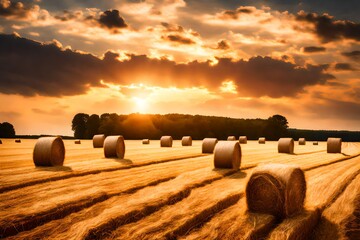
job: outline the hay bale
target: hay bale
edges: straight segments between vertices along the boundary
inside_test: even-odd
[[[33,161],[36,167],[37,166],[62,166],[64,161],[65,155],[65,149],[63,141],[60,137],[42,137],[37,140],[33,152]]]
[[[228,136],[227,140],[230,141],[236,141],[236,137],[234,136]]]
[[[265,137],[261,137],[258,139],[258,143],[261,144],[265,144],[266,142],[266,138]]]
[[[107,136],[104,142],[104,154],[106,158],[118,158],[123,159],[125,154],[125,145],[123,136],[118,135],[118,136]]]
[[[192,137],[190,136],[183,136],[182,139],[182,146],[192,146]]]
[[[148,139],[143,139],[142,142],[142,144],[150,144],[150,140]]]
[[[328,138],[327,141],[327,153],[341,153],[342,139],[340,138]]]
[[[238,170],[240,168],[241,162],[241,149],[240,145],[238,141],[221,141],[216,144],[214,151],[214,164],[215,168],[230,168]]]
[[[93,138],[93,147],[96,148],[102,148],[104,144],[105,136],[104,134],[100,134],[98,135],[94,135]]]
[[[253,212],[256,212],[270,214],[281,218],[293,216],[303,210],[304,201],[306,193],[306,183],[304,173],[299,167],[291,165],[281,164],[267,164],[265,165],[261,165],[255,168],[246,186],[246,198],[248,209]]]
[[[77,144],[81,144],[81,141],[79,140],[75,140],[74,143]]]
[[[247,144],[247,136],[240,136],[239,139],[239,143],[242,144]]]
[[[313,142],[313,145],[318,145],[318,142]]]
[[[306,145],[306,139],[304,138],[299,138],[298,141],[299,145]]]
[[[21,140],[19,139],[15,139],[15,143],[21,143]]]
[[[218,143],[218,139],[216,138],[204,138],[202,144],[202,153],[213,153],[214,151],[214,149],[217,143]]]
[[[173,138],[170,136],[162,136],[160,140],[160,146],[163,147],[172,147],[173,142]]]
[[[294,152],[294,140],[291,138],[280,138],[278,142],[278,152],[281,153],[286,153],[293,154]]]

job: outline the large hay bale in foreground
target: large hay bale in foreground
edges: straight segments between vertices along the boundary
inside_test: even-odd
[[[238,141],[221,141],[216,144],[214,152],[214,164],[215,168],[230,168],[238,170],[240,167],[242,154],[240,145]]]
[[[247,144],[247,136],[240,136],[239,139],[239,143],[242,144]]]
[[[125,145],[123,136],[119,136],[107,136],[104,142],[104,154],[106,158],[118,158],[123,159],[125,154]]]
[[[278,142],[278,152],[281,153],[286,153],[293,154],[294,150],[294,140],[291,138],[280,138]]]
[[[328,138],[327,141],[327,153],[341,153],[342,139],[340,138]]]
[[[150,140],[148,139],[143,139],[142,142],[142,144],[150,144]]]
[[[192,137],[190,136],[183,136],[182,139],[182,146],[192,146]]]
[[[313,142],[313,145],[318,145],[318,142]]]
[[[227,141],[236,141],[236,137],[234,136],[228,136]]]
[[[37,140],[33,152],[33,161],[36,167],[37,166],[62,166],[64,161],[65,155],[65,149],[63,141],[60,137],[42,137]]]
[[[304,138],[299,138],[298,141],[299,145],[306,145],[306,139]]]
[[[105,135],[104,134],[100,134],[98,135],[94,135],[93,138],[93,147],[96,148],[102,148],[104,144],[105,139]]]
[[[79,140],[75,140],[74,143],[77,144],[81,144],[81,141]]]
[[[15,139],[15,143],[21,143],[21,140],[19,139]]]
[[[160,140],[160,146],[163,147],[172,147],[173,142],[173,138],[170,136],[162,136]]]
[[[218,143],[218,139],[216,138],[204,138],[202,144],[202,153],[213,153],[214,151],[214,149],[217,143]]]
[[[306,194],[306,182],[304,172],[299,167],[291,165],[281,164],[267,164],[265,165],[261,165],[255,168],[246,186],[246,199],[248,208],[250,211],[269,214],[282,218],[286,217],[290,217],[300,212],[303,208],[304,201]]]
[[[258,143],[261,144],[265,144],[266,142],[266,138],[265,137],[261,137],[258,139]]]

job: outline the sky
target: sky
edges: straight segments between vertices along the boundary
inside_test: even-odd
[[[105,1],[85,0],[24,0],[18,1],[0,0],[0,121],[13,123],[17,134],[57,134],[72,135],[71,120],[76,113],[100,114],[109,113],[127,114],[136,112],[160,114],[173,113],[195,114],[241,118],[265,118],[277,114],[285,115],[291,128],[342,130],[360,130],[360,14],[360,0],[334,1],[306,0],[302,1],[288,0],[247,1],[235,0],[224,1],[216,0],[109,0]]]

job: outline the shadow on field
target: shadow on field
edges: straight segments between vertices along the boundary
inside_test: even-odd
[[[38,166],[34,168],[37,170],[42,171],[61,172],[59,171],[68,172],[69,172],[73,171],[71,167],[65,166],[48,167],[42,167]]]
[[[132,165],[133,163],[133,161],[129,159],[123,159],[113,158],[111,159],[118,163],[120,163],[126,165]]]
[[[228,178],[237,179],[241,179],[246,177],[247,175],[247,173],[239,171],[239,172],[236,173],[229,176],[228,177]]]

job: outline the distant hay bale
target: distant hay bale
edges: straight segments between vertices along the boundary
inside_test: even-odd
[[[234,136],[228,136],[227,141],[236,141],[236,137]]]
[[[280,138],[278,142],[278,152],[281,153],[286,153],[293,154],[294,152],[294,140],[291,138]]]
[[[182,146],[192,146],[192,137],[190,136],[183,136],[182,139]]]
[[[21,140],[19,139],[15,139],[15,143],[21,143]]]
[[[62,166],[64,161],[65,155],[65,149],[63,141],[60,137],[42,137],[37,140],[33,152],[33,161],[36,167],[37,166]]]
[[[327,153],[341,153],[342,139],[340,138],[328,138],[327,141]]]
[[[265,137],[261,137],[258,139],[258,143],[261,144],[265,144],[266,142],[266,138]]]
[[[160,146],[163,147],[172,147],[173,142],[173,138],[170,136],[162,136],[160,140]]]
[[[150,144],[150,140],[148,139],[143,139],[142,142],[142,144]]]
[[[0,144],[2,144],[2,140],[0,138]]]
[[[270,214],[281,218],[290,217],[300,212],[303,208],[306,191],[306,183],[304,173],[299,167],[285,164],[268,164],[264,165],[261,165],[255,168],[246,186],[246,200],[249,211]]]
[[[240,136],[239,139],[239,143],[242,144],[247,144],[247,136]]]
[[[304,138],[299,138],[298,141],[299,145],[306,145],[306,139]]]
[[[116,158],[123,159],[125,154],[125,145],[123,136],[117,135],[119,136],[109,136],[105,138],[104,145],[104,154],[106,158]]]
[[[96,148],[102,148],[104,144],[105,136],[104,134],[100,134],[98,135],[94,135],[93,138],[93,147]]]
[[[79,140],[75,140],[74,143],[77,144],[81,144],[81,141]]]
[[[313,145],[318,145],[318,142],[313,142]]]
[[[230,168],[238,170],[240,167],[242,154],[240,145],[238,141],[221,141],[216,144],[214,151],[214,164],[215,168]]]
[[[202,153],[213,153],[214,151],[214,149],[217,143],[218,143],[218,139],[216,138],[204,138],[202,144]]]

